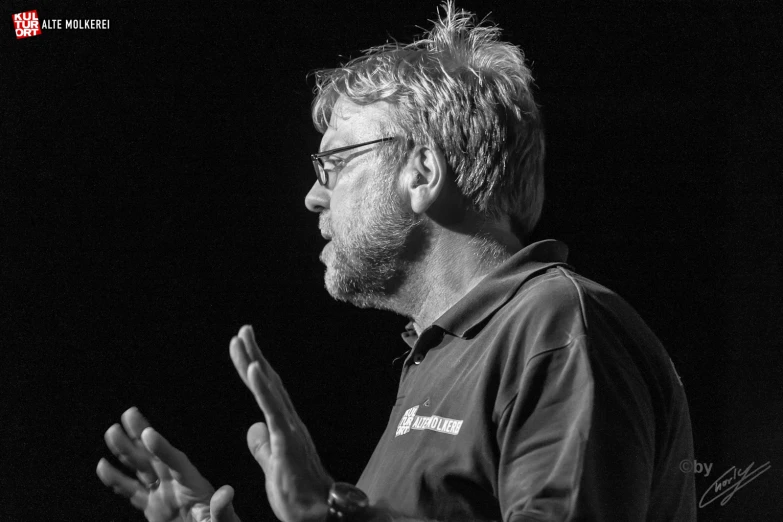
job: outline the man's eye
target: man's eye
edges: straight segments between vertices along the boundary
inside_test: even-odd
[[[345,161],[339,158],[330,158],[324,162],[324,169],[331,174],[337,174],[344,167]]]

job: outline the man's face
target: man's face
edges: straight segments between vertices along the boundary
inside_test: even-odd
[[[306,204],[310,210],[320,213],[319,226],[324,236],[330,240],[319,257],[326,266],[325,282],[327,290],[335,299],[350,302],[360,307],[384,308],[405,277],[410,239],[414,232],[421,229],[421,219],[412,212],[397,190],[397,177],[391,166],[384,165],[377,149],[383,144],[374,144],[337,154],[335,161],[345,162],[338,174],[330,173],[329,187],[323,187],[317,181],[306,197]],[[380,123],[389,118],[388,107],[384,102],[366,106],[358,106],[341,98],[335,105],[328,127],[321,142],[321,151],[369,141],[383,137]]]

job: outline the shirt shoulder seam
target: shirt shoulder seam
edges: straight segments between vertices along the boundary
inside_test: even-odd
[[[587,317],[583,290],[581,285],[577,282],[573,275],[564,270],[560,265],[555,268],[570,281],[573,285],[577,293],[578,298],[579,302],[579,307],[582,320],[584,326],[583,331],[588,334],[589,328]]]
[[[525,363],[524,369],[522,370],[523,374],[534,360],[540,356],[571,347],[576,341],[582,338],[588,338],[588,336],[584,333],[570,339],[567,343],[557,347],[547,349],[535,354],[528,359]],[[498,423],[501,423],[508,410],[518,397],[520,391],[516,391],[504,407],[498,419]]]

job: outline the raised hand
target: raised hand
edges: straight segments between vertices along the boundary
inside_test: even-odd
[[[275,515],[284,522],[298,522],[312,520],[324,520],[328,508],[326,502],[329,489],[333,481],[322,466],[310,434],[296,412],[278,374],[273,370],[258,348],[252,327],[243,325],[236,337],[232,338],[230,345],[231,358],[240,377],[253,394],[266,419],[266,423],[260,422],[253,425],[248,431],[247,437],[248,447],[264,472],[267,496]]]
[[[119,494],[129,499],[132,505],[143,512],[149,522],[240,522],[234,512],[231,502],[234,492],[230,486],[224,486],[216,492],[211,485],[190,462],[186,455],[172,446],[164,437],[155,431],[134,406],[121,415],[122,426],[115,424],[108,429],[105,435],[106,444],[115,456],[125,465],[135,471],[136,479],[129,477],[110,464],[106,459],[101,459],[96,470],[101,481]]]

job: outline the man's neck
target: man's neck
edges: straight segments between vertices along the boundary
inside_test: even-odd
[[[410,267],[406,280],[391,299],[389,309],[413,319],[415,330],[419,333],[429,326],[470,291],[491,271],[521,248],[519,241],[511,234],[492,229],[481,237],[472,237],[463,233],[440,228],[432,235],[427,253]]]

